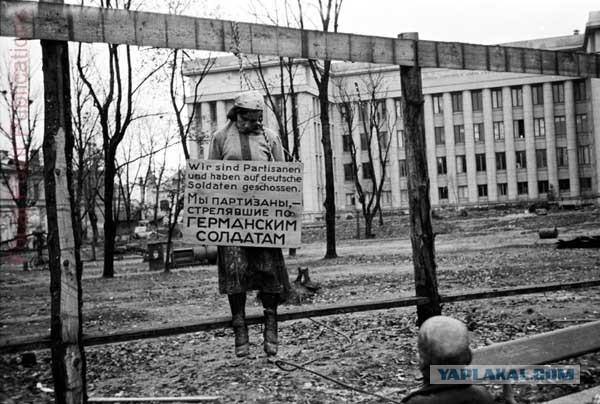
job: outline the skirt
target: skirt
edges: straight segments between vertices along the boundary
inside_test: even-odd
[[[242,247],[232,246],[219,246],[217,264],[218,268],[219,290],[220,294],[231,294],[244,293],[251,290],[257,290],[262,293],[277,294],[281,303],[287,300],[290,288],[290,283],[281,248]]]

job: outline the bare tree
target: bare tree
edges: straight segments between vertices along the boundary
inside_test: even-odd
[[[324,60],[320,62],[316,60],[309,60],[311,71],[318,88],[319,94],[320,116],[325,169],[326,194],[325,203],[326,236],[327,242],[325,258],[333,258],[337,257],[336,246],[336,217],[335,194],[335,180],[330,126],[329,105],[329,84],[331,69],[331,60]],[[332,28],[333,32],[338,32],[338,21],[343,0],[319,0],[316,6],[319,14],[322,32],[327,32]],[[302,11],[302,1],[298,0],[299,13],[300,19],[300,27],[304,30],[304,17]]]
[[[16,249],[26,248],[27,242],[28,210],[38,202],[39,196],[39,188],[42,181],[42,172],[40,164],[41,157],[40,152],[41,143],[36,134],[36,130],[41,111],[39,100],[39,94],[31,89],[31,73],[28,60],[19,63],[26,64],[27,68],[15,68],[14,74],[9,73],[9,63],[6,59],[3,64],[6,68],[6,81],[0,90],[2,106],[8,116],[7,120],[0,122],[0,132],[8,141],[10,145],[10,159],[13,163],[8,166],[0,167],[2,181],[17,209],[17,224]],[[12,184],[16,176],[16,187]]]
[[[78,225],[82,235],[88,232],[83,232],[86,216],[92,228],[91,253],[91,260],[96,260],[96,245],[99,235],[97,223],[98,219],[96,214],[97,200],[101,183],[99,179],[102,171],[99,166],[101,153],[96,144],[99,135],[98,120],[99,116],[92,103],[93,101],[81,78],[74,67],[71,75],[72,79],[72,126],[74,134],[75,169],[75,203],[80,209]]]
[[[103,89],[100,85],[93,85],[90,78],[83,68],[81,46],[80,44],[77,60],[78,71],[90,94],[98,111],[102,137],[102,144],[104,156],[104,255],[103,277],[114,277],[114,253],[116,230],[113,202],[115,194],[115,179],[117,175],[116,158],[118,149],[132,121],[143,117],[143,115],[134,115],[134,98],[146,82],[165,65],[166,61],[143,74],[139,82],[134,85],[132,56],[130,46],[124,46],[108,44],[108,87]],[[101,7],[110,8],[119,6],[119,2],[113,3],[109,0],[101,0]],[[131,1],[124,1],[123,8],[130,9]]]
[[[381,212],[381,199],[386,179],[389,151],[391,143],[391,134],[395,125],[386,109],[385,103],[386,95],[382,75],[371,70],[361,83],[353,82],[354,91],[349,89],[350,85],[345,80],[341,80],[336,83],[341,101],[339,107],[343,121],[344,129],[351,157],[352,176],[365,222],[365,238],[375,237],[372,231],[373,220],[377,214]],[[360,144],[357,148],[355,137],[360,137]]]
[[[179,167],[176,172],[173,178],[170,179],[167,184],[166,190],[168,194],[169,201],[168,214],[168,222],[167,243],[166,247],[165,272],[169,272],[169,269],[172,264],[171,259],[171,252],[173,236],[178,222],[178,218],[184,206],[183,188],[182,184],[184,179],[184,171]]]

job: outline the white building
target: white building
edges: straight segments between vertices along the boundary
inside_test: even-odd
[[[431,202],[433,206],[477,206],[500,203],[543,201],[552,198],[573,203],[588,201],[600,204],[600,79],[441,69],[423,69],[422,75],[425,104],[425,127]],[[408,207],[403,127],[399,108],[401,96],[399,67],[350,63],[334,63],[330,89],[332,141],[335,175],[336,206],[340,210],[354,210],[356,203],[354,183],[345,166],[352,161],[344,140],[345,133],[340,110],[336,106],[341,102],[339,84],[348,89],[373,74],[382,76],[378,93],[385,102],[385,111],[390,123],[391,146],[382,203],[384,209],[404,209]],[[319,116],[318,92],[307,61],[296,62],[294,79],[301,132],[301,159],[304,164],[304,212],[311,218],[322,214],[325,191],[325,180]],[[202,141],[190,145],[192,156],[203,158],[211,133],[226,122],[226,114],[236,93],[240,90],[240,72],[238,58],[224,57],[219,59],[199,86],[199,103],[192,104],[193,98],[185,100],[195,109],[197,132],[205,135]],[[600,52],[600,12],[592,12],[585,33],[514,43],[506,45],[555,50]],[[263,71],[272,92],[278,94],[280,71],[277,59],[263,59]],[[192,87],[204,61],[196,60],[185,66]],[[245,63],[244,78],[255,89],[262,88],[250,63]],[[267,114],[265,125],[273,129],[278,128],[271,114]],[[355,133],[355,144],[360,145],[360,133]]]

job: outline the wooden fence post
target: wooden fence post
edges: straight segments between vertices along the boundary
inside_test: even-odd
[[[437,282],[434,245],[434,238],[431,219],[431,210],[429,194],[429,181],[427,169],[426,149],[424,123],[424,105],[422,89],[421,69],[418,64],[418,49],[415,49],[415,66],[400,66],[403,116],[406,145],[406,157],[408,173],[408,188],[410,215],[411,240],[413,257],[416,297],[429,297],[429,304],[417,304],[417,325],[421,325],[428,317],[441,314],[441,308]],[[418,33],[404,33],[399,36],[400,39],[409,39],[414,40],[414,46],[417,47]]]
[[[51,276],[50,283],[51,305],[51,335],[52,369],[56,404],[80,404],[86,402],[85,361],[82,339],[81,308],[81,277],[82,269],[79,254],[79,236],[72,184],[72,159],[74,142],[71,127],[70,83],[68,43],[64,41],[41,40],[43,64],[45,109],[45,122],[43,147],[45,196],[47,213],[49,262]],[[62,4],[63,0],[53,0]]]

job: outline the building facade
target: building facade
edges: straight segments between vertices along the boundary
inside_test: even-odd
[[[553,200],[565,203],[600,202],[600,79],[441,69],[422,69],[424,102],[426,149],[432,206],[472,206]],[[352,63],[334,63],[331,79],[330,110],[335,175],[336,205],[340,210],[356,210],[358,202],[353,179],[347,167],[351,162],[341,104],[354,87],[365,95],[369,83],[377,82],[376,97],[383,101],[381,111],[388,123],[384,134],[391,137],[382,196],[382,208],[408,209],[407,172],[402,123],[400,77],[398,67]],[[304,164],[304,210],[309,221],[322,214],[325,194],[325,178],[319,114],[318,92],[306,60],[295,63],[294,83],[301,136],[299,157]],[[200,84],[198,102],[188,98],[189,111],[194,111],[198,138],[190,146],[193,157],[203,158],[212,132],[226,122],[226,114],[236,93],[240,90],[240,71],[238,58],[224,57],[219,59]],[[513,46],[594,53],[600,52],[600,12],[591,12],[585,33],[509,44]],[[277,60],[270,59],[262,63],[262,70],[271,92],[279,95],[280,71]],[[351,134],[359,150],[359,176],[380,175],[375,164],[375,173],[367,175],[360,165],[367,157],[361,142],[361,124]],[[247,88],[262,89],[254,66],[249,62],[242,75]],[[186,66],[192,89],[203,61],[197,60]],[[267,113],[265,125],[273,129],[277,128],[273,113]]]

